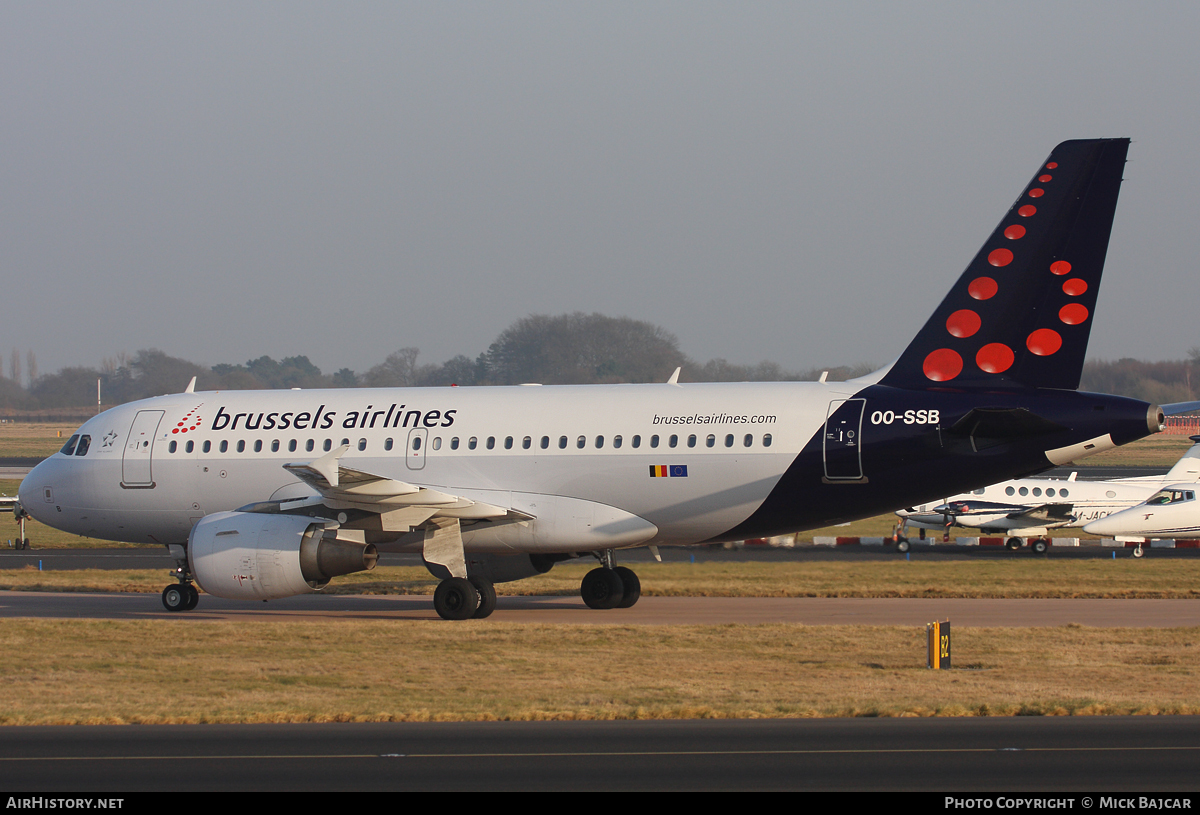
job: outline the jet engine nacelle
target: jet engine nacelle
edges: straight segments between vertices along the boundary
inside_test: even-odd
[[[309,517],[241,512],[224,512],[207,516],[194,526],[189,537],[188,556],[191,571],[199,585],[208,593],[222,598],[260,600],[277,599],[320,590],[335,576],[373,569],[378,558],[374,545],[337,540],[336,529]]]

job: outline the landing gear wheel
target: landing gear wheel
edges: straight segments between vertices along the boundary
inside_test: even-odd
[[[621,579],[614,569],[601,567],[592,570],[586,574],[581,583],[581,596],[587,606],[594,609],[613,609],[624,599],[624,587]]]
[[[188,598],[185,610],[193,610],[198,605],[199,599],[199,593],[197,588],[191,584],[186,584]]]
[[[1145,553],[1141,544],[1139,544],[1132,550],[1132,557],[1137,558],[1143,558]]]
[[[1031,544],[1032,551],[1036,554],[1045,554],[1048,549],[1048,542],[1044,539],[1037,539]]]
[[[629,608],[636,604],[640,598],[641,590],[640,581],[635,572],[625,567],[616,567],[612,570],[620,578],[623,588],[621,600],[615,604],[615,608]]]
[[[187,610],[190,598],[187,584],[172,584],[165,588],[162,593],[162,602],[164,606],[168,611],[176,612]]]
[[[441,582],[435,591],[434,600],[435,609],[440,617],[447,620],[463,620],[471,618],[479,607],[479,594],[476,588],[466,578],[449,578]]]
[[[1016,537],[1011,537],[1006,542],[1006,547],[1012,551],[1017,551],[1022,547],[1023,543],[1021,539]]]
[[[906,539],[902,539],[897,542],[897,551],[900,553],[905,553],[909,552],[910,548],[910,542]]]
[[[489,617],[496,610],[497,598],[494,586],[491,582],[478,578],[473,577],[468,580],[476,590],[478,598],[478,606],[472,616],[475,620]]]

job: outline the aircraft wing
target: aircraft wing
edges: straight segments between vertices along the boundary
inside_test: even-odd
[[[1073,510],[1073,504],[1053,503],[1025,508],[1021,511],[1009,514],[1007,518],[1011,520],[1035,521],[1041,524],[1069,523],[1076,520]]]
[[[356,510],[378,516],[382,529],[388,531],[406,531],[435,518],[452,518],[462,520],[530,520],[532,516],[512,510],[429,488],[341,466],[338,459],[349,449],[344,445],[312,462],[283,464],[283,467],[317,492],[325,506],[334,510]]]

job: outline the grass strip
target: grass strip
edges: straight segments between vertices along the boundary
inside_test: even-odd
[[[0,632],[7,659],[0,663],[5,695],[0,724],[190,723],[897,716],[1187,714],[1200,712],[1198,629],[1094,629],[1073,625],[1031,632],[1014,629],[954,629],[955,670],[927,671],[923,630],[905,627],[769,625],[753,626],[600,626],[516,624],[475,621],[450,625],[439,622],[318,621],[312,622],[12,620]]]
[[[955,561],[915,560],[768,563],[752,562],[643,563],[636,566],[645,596],[743,597],[940,598],[1009,598],[1200,599],[1200,560],[1180,559],[1054,560],[1030,556],[983,561]],[[169,581],[167,570],[97,570],[39,571],[30,568],[0,571],[0,591],[160,592]],[[378,567],[374,571],[337,578],[324,591],[331,594],[432,595],[438,583],[423,567]],[[577,595],[581,579],[593,562],[559,564],[547,574],[495,587],[500,595]]]

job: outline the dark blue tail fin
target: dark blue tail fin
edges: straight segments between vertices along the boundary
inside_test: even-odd
[[[1069,140],[1055,148],[927,323],[879,383],[896,387],[957,389],[1035,387],[1075,389],[1079,382],[1129,143],[1129,139]]]

